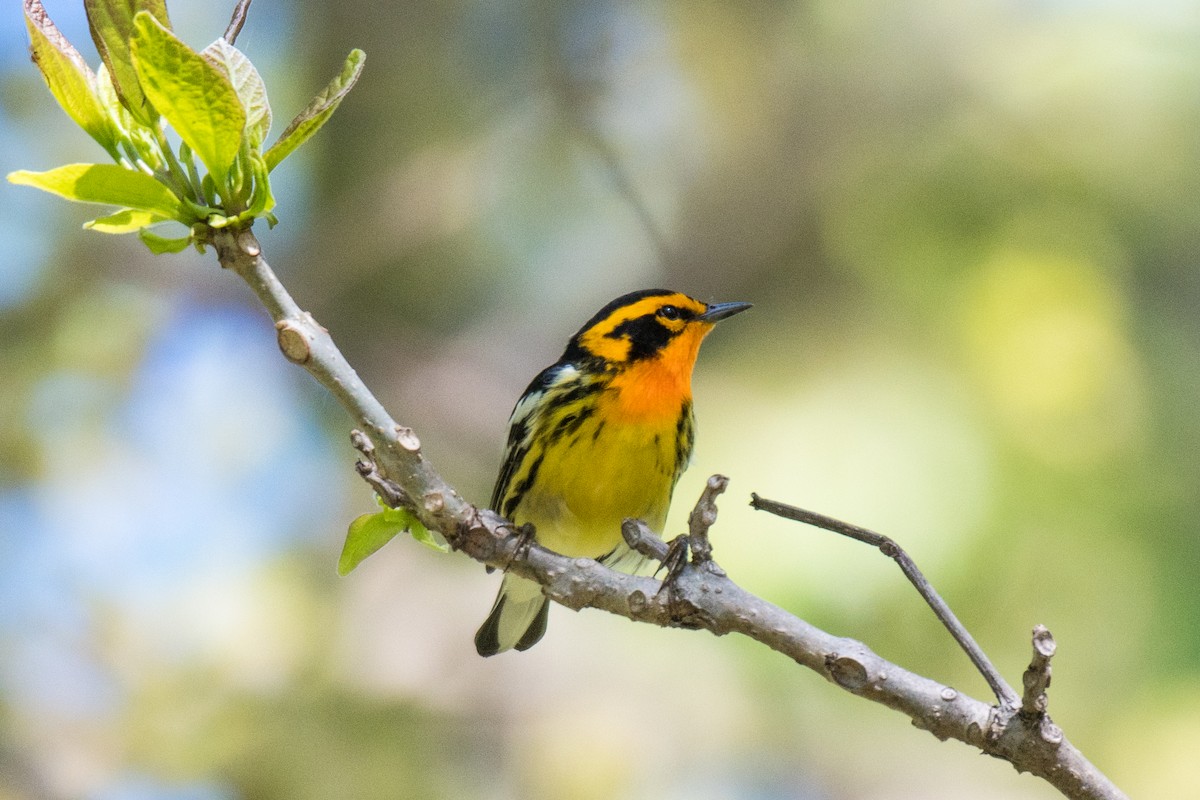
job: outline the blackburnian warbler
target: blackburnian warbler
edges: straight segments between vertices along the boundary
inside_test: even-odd
[[[607,304],[573,336],[559,360],[536,376],[512,411],[504,461],[493,493],[492,508],[516,524],[532,523],[538,543],[565,556],[594,558],[618,568],[635,569],[643,560],[624,545],[619,528],[625,518],[639,518],[661,533],[676,483],[689,462],[695,440],[690,379],[701,342],[716,322],[751,307],[749,303],[706,304],[678,292],[647,290],[624,295]],[[495,605],[474,639],[479,655],[490,656],[510,649],[525,650],[541,640],[547,625],[548,603],[538,583],[509,574],[504,577]]]

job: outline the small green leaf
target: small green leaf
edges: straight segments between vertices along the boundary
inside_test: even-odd
[[[448,548],[442,539],[432,533],[408,510],[388,508],[381,503],[383,511],[359,516],[350,525],[338,565],[338,574],[345,576],[364,560],[377,551],[398,534],[406,530],[410,531],[414,539],[442,552],[447,552]]]
[[[205,165],[219,185],[225,185],[232,164],[239,151],[246,122],[246,113],[231,83],[224,73],[177,38],[149,13],[141,11],[134,18],[134,31],[131,49],[133,64],[143,90],[152,105],[174,128]]]
[[[97,218],[84,223],[84,228],[103,233],[114,234],[121,234],[133,232],[154,224],[165,221],[164,217],[149,211],[126,208],[113,214]]]
[[[133,34],[133,19],[138,11],[145,10],[157,19],[165,28],[171,29],[164,0],[84,0],[91,35],[105,65],[112,77],[113,85],[122,105],[143,125],[152,126],[157,116],[155,109],[147,103],[132,63],[130,41]]]
[[[182,218],[180,201],[168,188],[151,176],[113,164],[70,164],[44,172],[32,172],[24,170],[9,173],[7,179],[14,184],[32,186],[74,201],[115,205],[152,212],[165,219]]]
[[[26,25],[31,41],[31,53],[48,86],[60,105],[73,120],[111,155],[117,157],[117,136],[97,94],[94,75],[82,57],[52,22],[39,0],[25,0],[24,7]]]
[[[145,229],[140,229],[138,233],[139,237],[151,252],[157,255],[180,252],[193,243],[190,235],[180,238],[168,238],[159,236]]]
[[[321,128],[334,112],[342,100],[353,87],[361,74],[365,59],[365,53],[358,49],[350,51],[341,71],[308,105],[301,113],[296,116],[264,156],[269,171],[273,169]]]
[[[344,546],[338,562],[338,573],[343,576],[347,575],[365,559],[380,549],[406,527],[403,521],[390,520],[386,511],[361,515],[350,524]]]
[[[272,119],[265,84],[249,58],[223,38],[219,38],[199,54],[224,72],[234,88],[246,113],[246,131],[252,150],[260,148],[269,131]]]

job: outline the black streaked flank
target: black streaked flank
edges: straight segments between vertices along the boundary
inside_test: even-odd
[[[535,480],[539,469],[545,456],[544,448],[530,467],[526,475],[513,489],[504,503],[504,508],[500,510],[503,516],[511,518],[513,511]]]
[[[596,412],[596,405],[587,405],[572,413],[567,414],[559,420],[550,434],[547,446],[551,445],[565,436],[577,433],[584,422]]]
[[[501,509],[500,505],[517,468],[524,460],[529,450],[529,446],[515,447],[511,441],[507,458],[502,466],[493,494],[490,505],[491,508],[507,516]]]
[[[531,406],[523,416],[511,419],[507,442],[506,457],[494,488],[490,507],[506,516],[511,513],[512,501],[505,502],[505,497],[509,492],[509,486],[518,468],[524,461],[529,451],[528,439],[531,427],[540,427],[540,402]],[[603,381],[588,380],[581,374],[572,374],[568,379],[562,376],[565,364],[557,363],[540,372],[530,384],[514,408],[514,415],[522,402],[535,395],[542,395],[542,403],[547,395],[555,399],[554,405],[575,403],[604,389],[606,385]],[[501,508],[502,503],[510,511]],[[525,485],[518,495],[529,486]],[[555,433],[556,439],[562,433]]]
[[[695,422],[691,401],[687,401],[682,406],[676,427],[676,453],[675,474],[676,481],[689,464],[694,444]]]

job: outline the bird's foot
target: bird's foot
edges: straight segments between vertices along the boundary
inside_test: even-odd
[[[663,578],[659,593],[665,589],[669,590],[680,575],[687,564],[690,549],[690,538],[686,533],[676,537],[669,542],[665,553],[660,560],[660,565],[655,572],[656,576],[665,570],[666,574]]]

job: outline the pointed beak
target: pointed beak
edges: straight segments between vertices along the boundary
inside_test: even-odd
[[[714,323],[751,308],[752,304],[745,302],[730,302],[726,303],[709,304],[705,312],[700,315],[697,319],[710,323]]]

